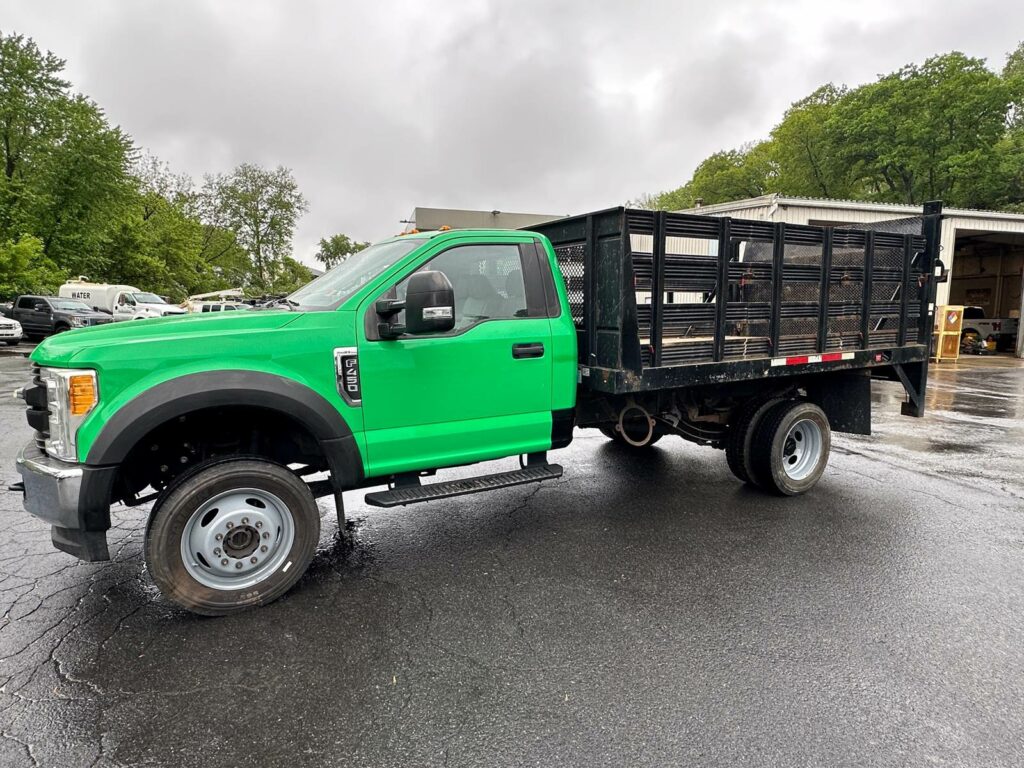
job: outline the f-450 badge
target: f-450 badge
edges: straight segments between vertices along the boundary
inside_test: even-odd
[[[352,347],[335,348],[334,353],[335,366],[338,390],[341,395],[348,404],[355,406],[361,405],[361,388],[358,365],[357,349]]]

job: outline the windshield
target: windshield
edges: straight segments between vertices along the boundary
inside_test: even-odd
[[[67,311],[91,311],[91,307],[81,300],[59,299],[52,299],[51,303],[55,309]]]
[[[166,302],[160,297],[152,293],[146,292],[137,292],[132,294],[137,303],[158,304],[165,304]]]
[[[365,284],[396,263],[400,259],[424,243],[423,239],[409,238],[378,243],[350,256],[342,263],[298,290],[284,300],[291,305],[314,309],[333,309]]]

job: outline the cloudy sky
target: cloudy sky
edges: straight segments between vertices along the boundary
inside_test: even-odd
[[[679,186],[706,154],[765,136],[789,104],[827,81],[855,85],[935,53],[957,49],[987,59],[996,70],[1024,34],[1024,4],[1008,0],[756,1],[471,0],[350,2],[346,0],[0,0],[0,30],[22,32],[67,60],[67,76],[145,149],[197,178],[247,162],[292,168],[310,207],[297,232],[296,254],[308,262],[319,238],[339,231],[368,241],[396,233],[416,205],[568,214],[618,204],[642,194]]]

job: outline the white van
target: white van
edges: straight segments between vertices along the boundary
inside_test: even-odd
[[[81,276],[78,280],[71,280],[59,287],[58,296],[64,298],[73,298],[83,300],[92,308],[112,314],[115,320],[133,320],[157,317],[186,314],[186,310],[166,302],[160,297],[152,293],[142,291],[132,286],[91,283]]]

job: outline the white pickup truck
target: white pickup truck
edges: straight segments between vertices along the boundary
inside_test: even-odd
[[[1012,349],[1018,332],[1019,318],[986,318],[984,308],[976,306],[965,306],[961,334],[962,339],[970,335],[974,336],[983,341],[995,343],[997,349]]]
[[[94,309],[111,314],[115,321],[124,320],[134,320],[165,316],[186,314],[186,310],[167,303],[159,296],[128,285],[90,283],[82,277],[76,280],[71,280],[59,287],[58,295],[63,298],[71,298],[83,300]]]

